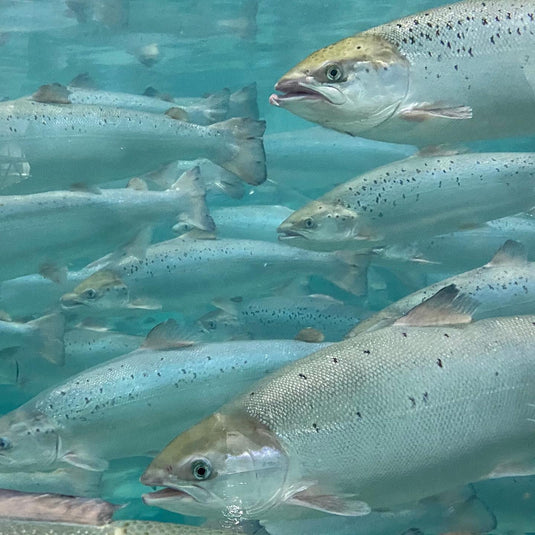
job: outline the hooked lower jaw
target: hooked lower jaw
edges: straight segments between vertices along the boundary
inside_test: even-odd
[[[167,487],[160,490],[149,493],[142,494],[142,498],[143,502],[147,505],[157,505],[163,501],[177,501],[187,499],[193,500],[192,496],[185,492]]]

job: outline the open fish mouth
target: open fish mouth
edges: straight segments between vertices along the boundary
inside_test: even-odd
[[[296,231],[290,230],[279,230],[278,233],[278,239],[280,240],[284,240],[296,238],[304,238],[306,237],[302,234]]]
[[[160,490],[148,493],[144,493],[142,496],[142,500],[146,505],[150,505],[160,503],[163,501],[192,500],[195,500],[189,493],[176,489],[166,487]]]
[[[282,106],[280,105],[287,101],[306,100],[322,100],[328,102],[332,102],[325,95],[309,86],[308,84],[304,84],[299,81],[290,80],[286,81],[279,81],[275,86],[275,90],[283,93],[282,95],[276,94],[272,94],[269,98],[270,104],[277,106]]]

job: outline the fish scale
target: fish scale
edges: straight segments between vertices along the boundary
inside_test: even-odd
[[[535,418],[534,399],[535,374],[532,348],[535,337],[535,316],[487,319],[462,328],[444,327],[391,327],[331,346],[280,370],[222,411],[240,411],[265,424],[281,442],[296,470],[304,480],[312,479],[340,492],[352,492],[374,508],[414,501],[456,486],[484,478],[502,463],[532,461],[535,442],[535,429],[528,420]]]

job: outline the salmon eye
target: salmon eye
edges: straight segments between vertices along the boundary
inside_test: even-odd
[[[11,442],[8,438],[0,437],[0,450],[7,450],[11,448]]]
[[[90,288],[86,290],[85,290],[83,294],[84,296],[85,297],[89,299],[95,299],[97,295],[97,293],[94,289]]]
[[[211,463],[205,459],[197,459],[191,463],[191,467],[192,473],[195,479],[200,480],[205,480],[211,477],[212,471]]]
[[[339,65],[335,64],[330,64],[326,66],[325,70],[325,74],[328,80],[331,81],[336,82],[341,80],[343,76],[343,71],[341,67]]]
[[[307,218],[304,220],[304,224],[306,228],[311,229],[315,227],[315,223],[313,219],[311,218]]]

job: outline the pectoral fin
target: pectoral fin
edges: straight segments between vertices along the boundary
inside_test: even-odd
[[[109,464],[106,460],[98,458],[94,458],[89,456],[85,456],[72,452],[70,452],[63,455],[62,460],[67,463],[73,466],[86,470],[92,471],[99,472],[103,471],[107,469]]]
[[[316,486],[313,486],[294,494],[288,499],[286,503],[299,506],[313,509],[332,514],[344,516],[362,516],[370,513],[371,509],[367,503],[357,500],[352,496],[328,494],[322,494],[320,489]]]
[[[472,117],[472,108],[468,106],[448,106],[442,103],[416,103],[402,109],[399,113],[399,117],[408,121],[421,122],[430,119],[436,118],[460,120],[471,119]]]

